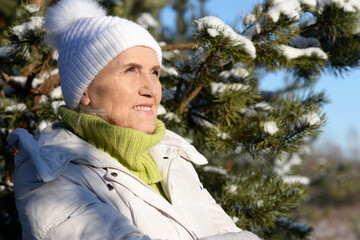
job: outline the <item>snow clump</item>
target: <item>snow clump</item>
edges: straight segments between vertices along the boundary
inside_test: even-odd
[[[244,91],[248,89],[249,87],[249,86],[239,83],[232,83],[234,84],[226,83],[228,84],[223,83],[219,82],[221,83],[211,83],[211,91],[213,95],[217,94],[221,94],[222,93],[227,89],[236,90],[234,91],[244,90]]]
[[[162,64],[161,69],[162,73],[164,73],[170,76],[178,76],[179,74],[176,69],[175,67],[167,67],[163,65]]]
[[[268,15],[271,20],[275,23],[279,21],[280,17],[281,14],[286,16],[286,17],[290,19],[298,20],[300,19],[301,9],[301,5],[305,5],[311,8],[315,8],[316,6],[316,0],[274,0],[272,8],[268,11]]]
[[[43,83],[47,79],[51,76],[58,74],[58,69],[55,69],[51,71],[50,74],[48,73],[47,72],[41,75],[37,78],[34,78],[31,83],[31,87],[34,89],[36,88]],[[28,77],[26,76],[10,76],[10,80],[18,84],[19,84],[20,87],[24,88],[28,79]]]
[[[25,35],[28,31],[38,29],[42,27],[44,22],[44,21],[43,17],[37,16],[35,17],[31,17],[30,21],[17,26],[13,27],[13,31],[19,38],[21,40],[23,39]]]
[[[26,5],[26,10],[30,13],[35,13],[39,12],[40,9],[37,4],[30,4]]]
[[[48,97],[45,95],[41,95],[39,100],[39,104],[47,104],[48,102]]]
[[[342,9],[346,12],[355,12],[360,11],[360,1],[358,0],[319,0],[319,3],[318,3],[321,12],[326,6],[330,6],[333,4]]]
[[[227,188],[228,192],[230,193],[234,193],[238,190],[238,186],[235,184],[230,184],[232,185],[228,185]]]
[[[284,183],[293,184],[298,182],[299,183],[305,185],[309,185],[310,183],[310,179],[308,177],[304,176],[300,176],[294,175],[296,176],[282,176],[283,181]]]
[[[234,46],[244,45],[244,51],[248,53],[252,58],[256,58],[256,50],[254,45],[251,40],[235,32],[230,26],[226,25],[223,21],[216,17],[212,16],[209,16],[196,20],[198,31],[206,31],[211,37],[215,37],[219,35],[230,38],[230,39]]]
[[[300,3],[303,5],[305,5],[309,7],[314,8],[317,6],[317,1],[315,0],[300,0]]]
[[[302,159],[299,154],[296,153],[291,155],[289,153],[285,152],[284,152],[280,154],[275,161],[274,171],[280,176],[284,176],[290,172],[294,165],[295,166],[299,165],[302,163]]]
[[[245,25],[249,25],[254,22],[256,21],[256,16],[253,14],[250,14],[246,15],[244,19],[244,23]]]
[[[306,124],[310,126],[316,125],[320,123],[321,121],[321,120],[318,114],[314,112],[311,112],[304,115],[299,118],[298,123],[300,125]]]
[[[159,104],[157,111],[157,115],[163,115],[167,113],[166,109],[162,106],[164,105]]]
[[[61,86],[56,87],[51,93],[50,96],[52,99],[62,99],[63,97],[62,93]]]
[[[63,105],[65,105],[67,104],[63,101],[53,101],[51,104],[51,105],[53,112],[53,113],[57,114],[58,108]]]
[[[248,117],[255,116],[257,113],[257,111],[253,109],[249,108],[242,108],[240,112],[244,114]]]
[[[243,79],[248,77],[249,75],[249,71],[243,67],[240,63],[236,63],[231,70],[227,71],[222,71],[218,76],[222,79],[227,79],[231,77],[235,78],[237,80]]]
[[[18,111],[22,112],[26,110],[27,108],[27,106],[23,103],[19,103],[17,104],[13,104],[15,105],[8,106],[5,108],[5,112],[13,112]]]
[[[217,135],[217,137],[223,139],[223,140],[230,139],[230,135],[228,133],[220,131],[220,130],[216,128],[215,130],[218,132]]]
[[[269,134],[272,135],[273,135],[280,129],[277,126],[276,122],[272,121],[267,121],[269,122],[265,122],[264,125],[264,131]]]
[[[270,19],[274,22],[278,22],[281,14],[282,14],[291,19],[299,20],[300,16],[301,9],[300,2],[297,0],[276,0],[274,1],[273,2],[273,7],[268,11],[268,15]]]
[[[27,77],[25,76],[10,76],[10,80],[11,80],[20,85],[20,87],[24,88],[27,80]]]
[[[239,218],[235,216],[233,216],[232,219],[233,222],[236,223],[239,221]]]
[[[329,59],[328,58],[327,54],[319,48],[315,47],[312,47],[301,49],[296,48],[284,45],[283,45],[278,46],[278,47],[281,53],[289,60],[298,58],[303,57],[310,57],[315,55],[316,56],[320,59],[325,60]]]
[[[169,121],[173,121],[179,123],[182,121],[180,120],[179,116],[172,112],[169,112],[165,114],[164,119],[165,119]]]
[[[147,29],[152,28],[157,28],[159,26],[159,22],[155,20],[151,14],[149,13],[143,13],[137,18],[136,22],[140,25]]]
[[[55,69],[53,69],[50,73],[48,72],[43,73],[39,78],[34,78],[32,82],[32,88],[36,88],[40,85],[45,82],[45,80],[49,78],[54,75],[58,74],[58,72],[59,72],[57,68]]]
[[[214,125],[210,122],[202,118],[198,117],[193,117],[193,120],[199,125],[206,128],[214,128]]]
[[[42,120],[38,125],[38,127],[37,127],[40,132],[48,126],[52,124],[51,122],[46,120]]]
[[[206,172],[210,172],[217,173],[223,175],[227,175],[227,170],[221,167],[211,166],[206,166],[202,169]]]
[[[271,105],[265,102],[261,102],[254,105],[255,109],[256,108],[264,109],[262,110],[269,111],[273,109],[273,107]]]

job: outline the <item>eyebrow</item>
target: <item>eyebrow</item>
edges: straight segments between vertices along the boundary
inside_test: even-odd
[[[142,66],[142,65],[135,63],[129,63],[125,65],[124,64],[123,68],[132,67],[134,67],[140,69],[144,68]],[[152,67],[151,70],[160,70],[160,65],[156,65]]]
[[[151,68],[153,69],[150,70],[160,70],[160,68],[161,70],[160,65],[157,65]]]

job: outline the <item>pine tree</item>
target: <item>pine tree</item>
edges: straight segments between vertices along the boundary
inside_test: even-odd
[[[187,10],[188,0],[175,0],[173,3],[173,8],[177,13],[176,23],[176,27],[177,37],[176,37],[178,41],[184,41],[184,40],[186,37],[188,27],[185,18],[185,11]]]
[[[215,17],[204,17],[194,22],[195,32],[192,43],[165,45],[161,79],[163,90],[163,100],[158,112],[159,119],[163,120],[168,128],[185,137],[207,157],[211,164],[197,169],[203,183],[240,228],[252,231],[265,239],[305,239],[312,228],[289,217],[292,210],[305,200],[307,188],[305,178],[291,178],[283,168],[294,165],[306,152],[306,148],[319,133],[326,120],[321,108],[327,101],[324,92],[316,93],[309,90],[326,69],[339,74],[359,65],[360,47],[360,5],[357,1],[346,0],[340,1],[268,0],[255,6],[252,12],[243,19],[244,31],[239,33]],[[0,161],[4,168],[2,183],[1,201],[12,197],[11,175],[14,151],[5,143],[8,132],[18,127],[24,127],[36,136],[46,125],[60,120],[56,114],[57,107],[63,103],[56,66],[57,62],[56,54],[43,43],[44,35],[42,20],[43,10],[34,5],[22,5],[18,10],[17,25],[9,27],[5,33],[6,38],[0,50],[1,98],[1,126]],[[149,10],[142,1],[133,1],[133,5],[112,1],[102,1],[113,14],[138,20],[142,13]],[[258,73],[264,70],[268,72],[287,71],[289,80],[286,86],[278,91],[268,92],[261,90]],[[152,12],[154,18],[158,17],[159,10],[169,1],[162,1]],[[2,206],[1,212],[13,214],[11,207]],[[152,27],[145,20],[144,27]]]

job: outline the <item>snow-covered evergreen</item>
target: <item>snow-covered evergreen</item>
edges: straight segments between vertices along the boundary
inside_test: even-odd
[[[144,4],[134,15],[126,16],[132,11],[131,6],[124,6],[122,1],[112,1],[114,10],[150,29],[156,29],[157,41],[164,41],[161,45],[171,50],[164,51],[161,75],[163,98],[158,110],[158,118],[164,121],[167,127],[185,137],[209,158],[209,166],[198,169],[204,184],[240,227],[254,231],[265,239],[274,239],[280,232],[293,239],[302,239],[311,230],[305,225],[296,223],[288,217],[289,213],[306,198],[306,186],[311,183],[308,178],[292,173],[292,168],[301,164],[307,146],[318,134],[325,121],[322,107],[326,102],[323,93],[308,92],[324,70],[339,72],[359,65],[360,53],[359,28],[360,4],[358,0],[268,0],[254,6],[254,10],[243,18],[244,32],[238,32],[218,18],[212,16],[202,17],[194,22],[194,39],[186,39],[193,44],[186,48],[164,43],[175,41],[175,37],[161,34],[161,22],[157,20],[155,5]],[[24,127],[36,135],[47,126],[56,121],[62,121],[56,114],[57,109],[63,102],[57,67],[57,52],[45,46],[42,13],[36,5],[24,5],[21,9],[17,25],[9,29],[0,50],[1,96],[0,100],[1,118],[1,164],[12,167],[13,153],[5,141],[7,134],[16,127]],[[287,86],[274,92],[263,91],[260,86],[260,75],[265,71],[273,72],[278,70],[287,71],[290,79]],[[4,187],[12,191],[7,174],[7,185],[1,184],[0,197]],[[158,3],[160,8],[165,3]]]

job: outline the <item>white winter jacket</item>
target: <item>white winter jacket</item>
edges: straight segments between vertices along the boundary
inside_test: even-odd
[[[17,129],[9,135],[8,140],[11,145],[19,150],[15,160],[15,196],[23,233],[23,239],[159,239],[197,239],[208,236],[217,236],[203,239],[258,239],[255,235],[238,229],[231,219],[214,200],[200,182],[196,173],[191,163],[200,164],[207,164],[206,159],[181,137],[167,130],[164,139],[157,145],[150,149],[150,153],[155,161],[160,173],[163,177],[163,188],[171,203],[164,198],[157,192],[107,154],[78,137],[58,123],[48,127],[43,131],[37,140],[24,129]]]

